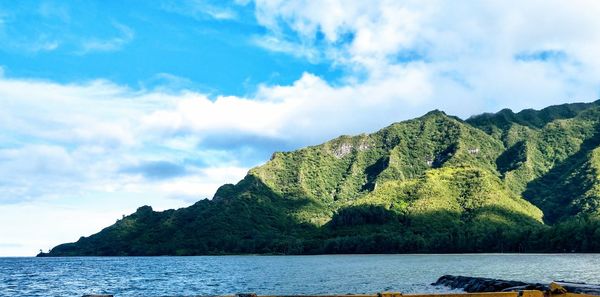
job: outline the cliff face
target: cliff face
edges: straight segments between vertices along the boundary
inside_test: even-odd
[[[394,124],[374,133],[355,136],[342,136],[323,144],[294,151],[277,153],[264,165],[251,169],[246,177],[236,185],[223,185],[211,200],[203,200],[187,208],[156,213],[147,206],[96,234],[76,242],[55,247],[48,255],[137,255],[243,253],[427,252],[492,251],[600,250],[600,230],[597,219],[600,206],[600,100],[593,103],[553,106],[539,111],[527,110],[517,113],[508,110],[473,117],[464,121],[435,110],[419,118]],[[577,246],[568,246],[559,240],[552,245],[544,244],[565,227],[581,226],[582,238]]]

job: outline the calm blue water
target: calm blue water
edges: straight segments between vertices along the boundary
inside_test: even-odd
[[[454,274],[500,278],[528,281],[549,282],[553,280],[567,280],[600,283],[600,255],[567,254],[563,255],[478,255],[351,255],[319,256],[245,256],[195,257],[126,257],[90,258],[0,258],[0,296],[80,296],[86,293],[109,293],[118,296],[172,296],[232,294],[242,292],[253,292],[259,294],[279,294],[374,293],[384,291],[417,292],[448,291],[444,288],[435,288],[429,285],[443,274]]]

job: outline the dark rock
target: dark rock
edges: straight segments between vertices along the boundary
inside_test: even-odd
[[[488,278],[472,277],[458,276],[446,275],[439,278],[433,285],[443,285],[449,287],[453,289],[462,289],[467,292],[496,292],[501,291],[507,288],[528,285],[522,282],[512,281],[499,280]]]
[[[548,285],[537,283],[528,283],[517,281],[504,280],[488,278],[447,275],[444,275],[431,285],[442,285],[454,289],[462,289],[466,292],[470,293],[489,292],[532,290],[548,291],[550,289]],[[582,283],[561,281],[557,281],[556,283],[564,288],[569,292],[574,293],[581,293],[595,295],[600,295],[600,285],[594,285]]]

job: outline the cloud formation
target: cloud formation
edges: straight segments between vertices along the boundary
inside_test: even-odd
[[[114,37],[105,39],[95,38],[83,40],[79,54],[86,54],[92,52],[107,52],[120,50],[120,49],[133,40],[135,36],[135,32],[129,27],[119,23],[113,21],[113,26],[117,31],[118,35]]]
[[[211,18],[217,20],[234,20],[238,18],[238,16],[234,9],[230,7],[223,7],[218,4],[224,5],[224,2],[200,0],[186,0],[175,3],[162,3],[162,9],[166,10],[166,11],[175,13],[201,20],[208,18]]]
[[[566,3],[561,1],[530,1],[517,5],[503,1],[469,2],[453,3],[441,1],[385,1],[354,2],[331,0],[318,2],[304,1],[270,1],[256,0],[257,21],[270,30],[264,40],[277,39],[289,42],[295,40],[298,46],[317,48],[336,65],[350,69],[347,79],[361,81],[360,85],[406,80],[399,70],[419,72],[424,84],[432,88],[426,99],[446,107],[443,101],[454,101],[475,108],[463,111],[450,105],[449,111],[463,115],[504,105],[514,108],[538,107],[567,100],[589,100],[598,97],[598,77],[600,65],[594,55],[600,48],[600,36],[596,29],[600,24],[595,15],[600,12],[600,5],[593,1],[578,1]]]

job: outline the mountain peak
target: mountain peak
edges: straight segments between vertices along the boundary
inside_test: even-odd
[[[448,115],[443,111],[437,109],[433,109],[435,110],[432,110],[423,115],[421,118],[433,117],[444,116],[442,117],[447,117]]]
[[[543,127],[547,124],[556,120],[573,118],[585,111],[600,106],[600,100],[588,103],[572,103],[550,106],[540,110],[530,109],[525,109],[515,113],[509,109],[503,109],[496,113],[486,113],[468,118],[466,122],[487,132],[492,133],[497,130],[504,131],[508,129],[515,124],[524,126],[535,129],[539,129]]]

